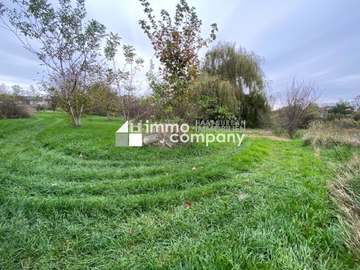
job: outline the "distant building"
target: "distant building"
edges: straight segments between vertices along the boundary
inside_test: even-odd
[[[49,108],[50,106],[50,98],[45,96],[20,96],[19,98],[23,103],[32,107],[36,109],[37,108]]]
[[[333,107],[331,106],[323,106],[325,107],[321,107],[320,110],[320,118],[325,119],[327,119],[329,114],[329,110]]]

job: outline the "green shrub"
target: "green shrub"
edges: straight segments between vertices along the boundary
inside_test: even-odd
[[[353,118],[355,121],[360,122],[360,111],[359,111],[355,113],[354,112]],[[360,123],[358,123],[359,124],[360,126]]]

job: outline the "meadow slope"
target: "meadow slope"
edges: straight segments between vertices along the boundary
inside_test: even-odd
[[[331,176],[324,160],[299,141],[274,141],[262,138],[250,138],[239,148],[229,144],[217,144],[206,147],[200,144],[188,145],[170,149],[151,147],[137,148],[114,148],[114,133],[120,125],[119,121],[110,121],[100,117],[88,117],[81,128],[70,128],[63,113],[40,113],[31,119],[21,120],[0,120],[0,269],[216,269],[359,269],[353,256],[340,239],[341,227],[335,217],[327,186]]]

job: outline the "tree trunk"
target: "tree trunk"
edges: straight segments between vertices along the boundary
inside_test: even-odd
[[[81,125],[81,112],[77,112],[70,106],[69,106],[72,119],[72,120],[74,127],[80,127]]]
[[[73,118],[74,124],[75,127],[80,127],[81,125],[81,117],[79,116],[75,116],[74,120]]]

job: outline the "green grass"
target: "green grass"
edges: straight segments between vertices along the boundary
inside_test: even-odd
[[[21,120],[0,120],[0,269],[227,269],[360,269],[351,252],[347,250],[340,237],[341,229],[335,216],[327,187],[331,175],[324,161],[315,155],[310,147],[305,147],[301,141],[273,141],[259,138],[249,139],[239,148],[229,144],[214,144],[209,147],[201,144],[186,145],[171,149],[151,147],[135,148],[114,148],[114,133],[120,126],[120,121],[111,121],[98,117],[90,117],[84,120],[83,127],[75,129],[68,126],[65,116],[59,113],[42,113],[31,119]],[[333,160],[330,152],[325,159]]]

